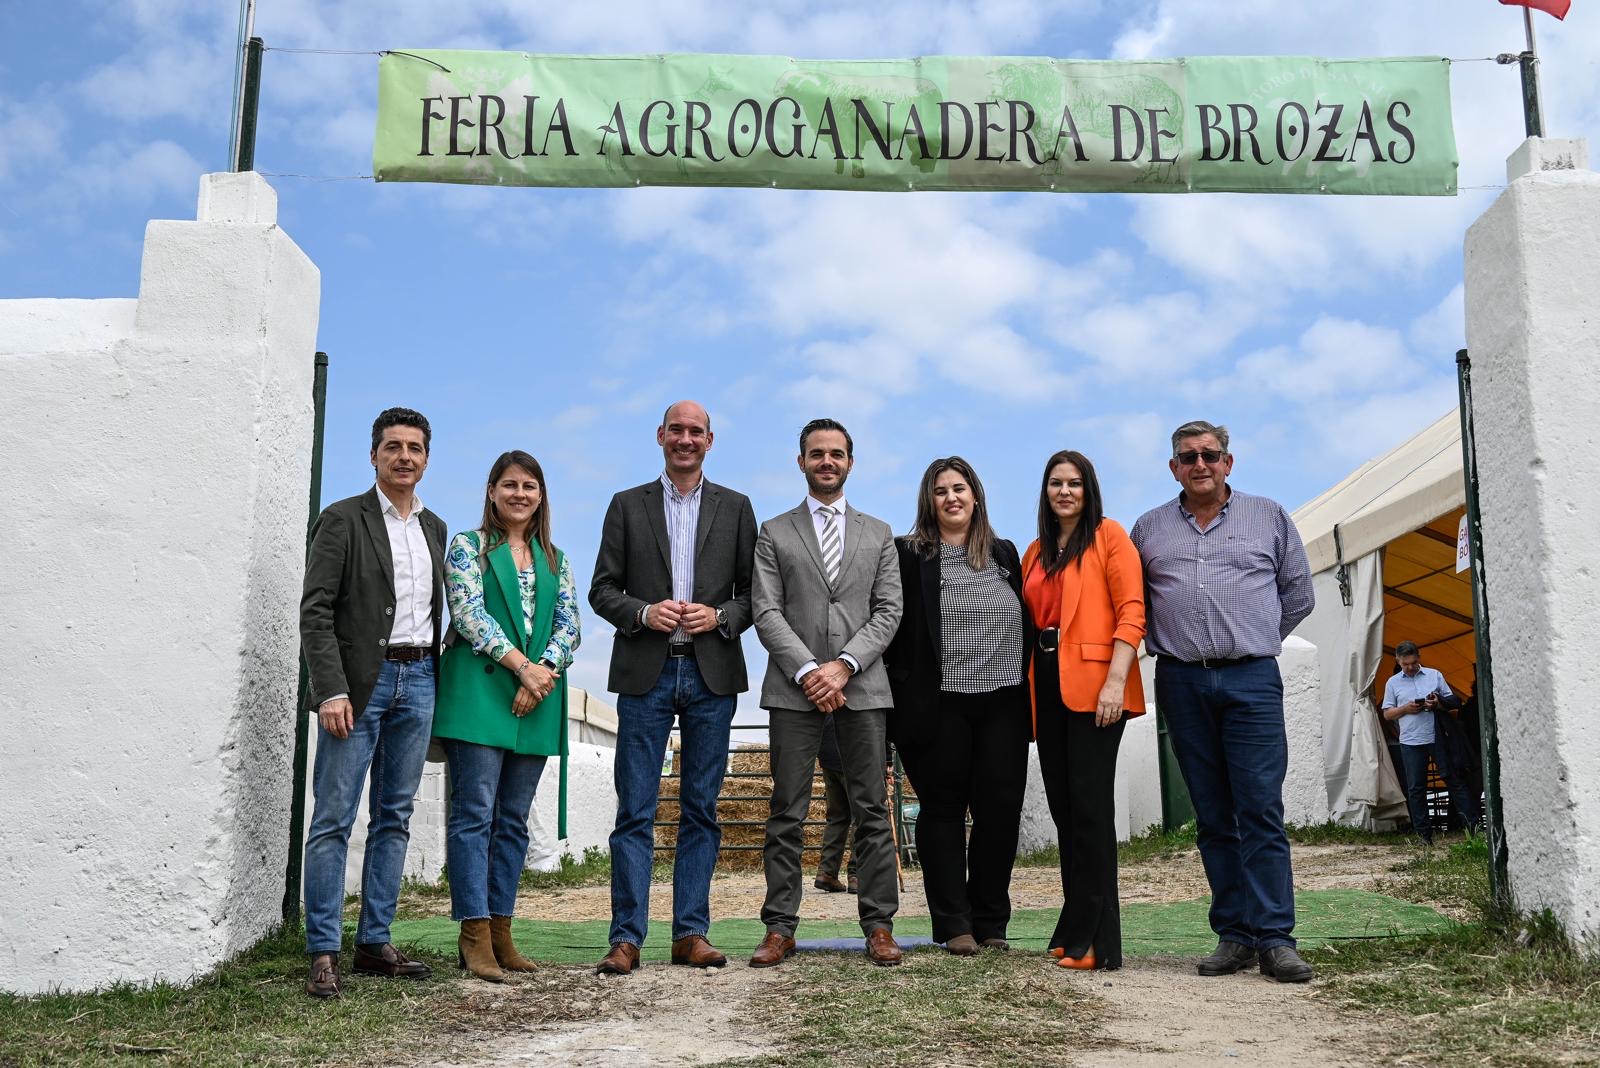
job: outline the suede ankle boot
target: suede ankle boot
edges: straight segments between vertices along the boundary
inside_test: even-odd
[[[489,919],[482,918],[460,921],[459,948],[458,959],[461,967],[479,978],[492,982],[503,982],[507,976],[497,963],[491,944]]]
[[[513,941],[511,927],[511,918],[507,916],[492,916],[489,922],[493,955],[500,967],[507,971],[520,972],[530,972],[537,969],[535,963],[520,954]]]

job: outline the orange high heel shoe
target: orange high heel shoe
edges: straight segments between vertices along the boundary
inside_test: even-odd
[[[1048,955],[1058,960],[1064,958],[1065,954],[1064,947],[1053,947],[1048,950]]]
[[[1096,966],[1096,957],[1091,946],[1082,957],[1076,958],[1061,956],[1057,963],[1058,967],[1080,970],[1094,970]]]

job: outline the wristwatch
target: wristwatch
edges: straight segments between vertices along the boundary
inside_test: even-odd
[[[717,624],[719,628],[727,628],[728,624],[728,617],[725,609],[718,607],[715,611],[715,616]]]

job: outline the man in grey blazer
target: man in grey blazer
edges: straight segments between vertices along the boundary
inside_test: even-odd
[[[447,528],[437,515],[425,509],[415,491],[430,458],[431,428],[420,412],[393,407],[379,414],[372,427],[373,489],[327,506],[316,521],[306,563],[300,621],[302,649],[309,673],[311,702],[318,715],[318,738],[313,778],[314,808],[305,844],[304,877],[307,949],[311,959],[306,992],[316,998],[337,997],[348,839],[370,771],[370,816],[364,856],[353,971],[389,977],[424,978],[430,973],[426,964],[408,958],[390,943],[390,926],[396,907],[409,839],[408,823],[421,777],[433,719],[443,604],[443,564]]]
[[[833,714],[856,832],[859,880],[858,912],[870,960],[879,965],[898,965],[902,954],[891,934],[898,903],[897,865],[885,791],[886,711],[893,704],[881,655],[896,632],[902,613],[901,577],[892,533],[886,523],[848,507],[842,491],[853,464],[853,443],[844,426],[830,419],[816,419],[801,430],[799,463],[810,493],[799,507],[765,522],[756,541],[753,599],[756,631],[770,656],[760,702],[769,712],[773,791],[763,856],[767,890],[761,916],[768,933],[749,963],[754,967],[776,966],[794,952],[802,885],[803,825],[811,802],[813,774],[827,712]]]
[[[714,441],[709,414],[693,400],[669,406],[656,433],[666,464],[661,477],[615,495],[608,508],[590,590],[590,606],[616,628],[608,687],[618,694],[618,739],[613,769],[619,805],[610,841],[612,901],[610,949],[595,969],[602,974],[627,974],[637,968],[647,926],[660,772],[675,718],[680,728],[678,830],[675,849],[671,962],[698,967],[722,966],[727,959],[709,943],[709,886],[721,841],[716,808],[727,764],[730,729],[738,694],[749,688],[739,636],[751,623],[751,574],[755,537],[754,513],[746,496],[705,480],[701,467]]]

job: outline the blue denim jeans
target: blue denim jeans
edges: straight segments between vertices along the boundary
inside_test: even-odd
[[[678,771],[679,817],[674,862],[672,939],[707,934],[710,922],[709,885],[720,846],[721,832],[716,809],[728,759],[729,734],[736,703],[735,695],[718,695],[707,689],[694,658],[668,658],[654,687],[644,695],[618,695],[618,735],[614,772],[619,808],[610,838],[612,918],[609,941],[642,945],[647,931],[651,874],[654,857],[654,820],[658,802],[661,770],[675,717],[682,737]]]
[[[1446,785],[1457,814],[1469,827],[1476,827],[1479,820],[1478,806],[1465,789],[1461,773],[1450,766],[1445,746],[1437,741],[1422,745],[1403,744],[1399,746],[1404,772],[1407,803],[1414,833],[1426,841],[1432,841],[1432,830],[1427,811],[1426,796],[1426,773],[1430,755]]]
[[[1219,938],[1262,950],[1283,945],[1294,946],[1295,913],[1290,848],[1283,821],[1282,789],[1287,769],[1287,745],[1280,675],[1276,659],[1264,658],[1219,668],[1208,668],[1159,657],[1155,675],[1157,701],[1196,812],[1198,847],[1212,892],[1210,923]]]
[[[355,944],[388,943],[409,840],[409,821],[425,762],[435,703],[436,673],[433,661],[384,662],[368,705],[357,714],[348,737],[339,740],[320,726],[313,776],[314,810],[306,840],[304,870],[307,950],[312,954],[337,951],[341,943],[345,872],[349,835],[357,814],[364,780],[370,776],[369,817],[362,872],[360,913]]]
[[[452,739],[441,739],[448,761],[450,796],[446,851],[453,918],[457,921],[512,915],[529,844],[528,817],[547,757],[542,755],[519,755],[509,750]]]

